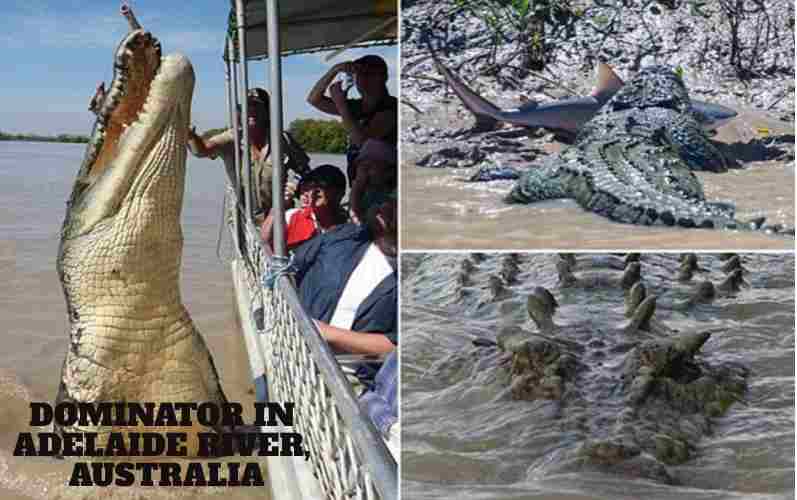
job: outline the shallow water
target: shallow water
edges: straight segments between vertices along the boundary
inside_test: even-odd
[[[146,488],[142,487],[66,488],[73,465],[69,460],[12,457],[18,433],[30,431],[28,402],[54,400],[68,337],[68,326],[64,300],[55,265],[59,236],[67,199],[84,152],[84,145],[0,141],[0,255],[0,273],[7,292],[0,295],[0,311],[5,331],[0,363],[0,499],[97,498],[208,498],[253,499],[267,496],[266,488]],[[193,159],[189,155],[183,213],[184,252],[181,282],[183,299],[196,325],[208,344],[229,400],[241,402],[246,411],[254,400],[247,356],[236,320],[229,264],[216,256],[223,194],[223,171],[220,162]],[[313,165],[321,163],[343,164],[344,158],[334,155],[311,155]],[[222,257],[229,255],[229,241],[225,232],[221,252]]]
[[[527,205],[507,205],[501,201],[516,181],[495,181],[487,183],[469,183],[464,181],[478,168],[423,168],[414,164],[425,155],[443,149],[443,144],[420,144],[405,142],[402,147],[401,183],[402,249],[684,249],[794,249],[794,240],[760,234],[707,230],[689,230],[665,227],[648,227],[614,223],[606,218],[584,210],[573,200],[555,200]],[[742,220],[763,215],[769,222],[794,226],[794,161],[761,161],[761,150],[754,141],[762,138],[759,130],[767,129],[771,137],[781,137],[793,142],[794,127],[755,110],[741,110],[739,117],[719,129],[715,138],[729,154],[745,167],[719,174],[699,173],[707,199],[729,201],[736,205],[738,218]],[[451,104],[435,106],[420,116],[408,110],[402,114],[404,129],[416,123],[446,130],[472,126],[472,119],[457,101]],[[555,151],[567,146],[548,144],[545,149]]]
[[[576,327],[588,321],[610,325],[624,321],[620,289],[560,289],[551,255],[520,254],[520,276],[509,297],[494,301],[486,284],[489,277],[499,273],[502,257],[488,254],[465,279],[457,276],[467,254],[404,254],[402,258],[402,497],[418,499],[454,498],[567,499],[647,499],[794,498],[794,259],[792,255],[744,255],[748,288],[685,313],[669,309],[665,305],[684,298],[688,286],[672,282],[678,255],[642,255],[642,275],[646,285],[660,297],[656,318],[682,332],[710,330],[714,333],[701,352],[707,362],[740,362],[751,369],[743,404],[733,404],[725,415],[713,420],[712,433],[698,441],[689,460],[668,470],[679,482],[678,486],[591,470],[565,471],[555,469],[561,454],[581,439],[568,426],[568,411],[549,401],[515,401],[501,381],[495,357],[479,356],[471,341],[477,337],[495,340],[497,332],[506,328],[536,331],[526,313],[525,298],[535,285],[549,288],[561,305],[554,318],[557,324]],[[698,277],[716,282],[722,277],[717,256],[699,255],[700,265],[709,270]],[[611,421],[616,416],[595,400],[589,422]],[[602,335],[606,332],[592,331],[586,335]]]

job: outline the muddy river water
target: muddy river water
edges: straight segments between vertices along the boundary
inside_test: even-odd
[[[465,182],[479,167],[459,168],[422,168],[415,164],[421,158],[446,146],[443,142],[423,144],[404,142],[402,149],[401,183],[402,249],[413,249],[744,249],[794,249],[794,240],[760,234],[705,230],[687,230],[664,227],[648,227],[614,223],[606,218],[584,210],[572,200],[555,200],[527,205],[507,205],[501,200],[516,181]],[[699,173],[707,199],[729,201],[736,205],[738,217],[742,220],[763,215],[771,223],[794,225],[794,160],[763,160],[762,133],[774,140],[793,144],[794,125],[779,121],[758,110],[740,109],[739,116],[719,129],[715,139],[740,167],[724,173]],[[404,131],[414,124],[448,130],[471,126],[473,119],[455,99],[450,103],[432,107],[420,115],[405,107],[402,115]],[[545,149],[554,152],[565,146],[558,144],[544,144]],[[498,154],[492,156],[498,161],[511,160],[511,154]],[[534,168],[532,161],[519,166]]]
[[[656,317],[669,327],[684,332],[707,330],[714,332],[699,355],[708,363],[735,362],[749,367],[748,387],[741,402],[732,405],[724,415],[711,421],[709,432],[693,444],[688,461],[668,467],[674,484],[594,469],[561,470],[562,455],[600,429],[588,423],[607,422],[610,427],[619,417],[593,394],[584,425],[572,423],[573,407],[550,400],[516,401],[498,375],[495,358],[480,357],[472,340],[495,340],[498,332],[509,327],[535,333],[536,328],[526,314],[525,298],[536,285],[548,288],[560,303],[554,319],[568,338],[580,324],[594,324],[580,345],[611,343],[615,325],[623,323],[623,291],[602,287],[586,289],[560,287],[552,255],[521,254],[517,261],[520,272],[508,295],[496,298],[486,283],[501,272],[505,256],[489,254],[478,259],[462,254],[404,254],[402,258],[402,353],[403,497],[415,499],[471,498],[528,500],[625,499],[794,499],[794,256],[759,254],[743,256],[746,286],[739,292],[683,312],[665,306],[682,297],[689,287],[672,280],[678,255],[642,255],[642,279],[660,297]],[[718,256],[700,255],[701,278],[717,282],[722,276]],[[599,357],[583,357],[597,377],[602,366],[611,371],[614,355],[608,351]],[[611,394],[611,380],[596,384]]]
[[[0,499],[108,498],[123,499],[193,498],[260,499],[269,497],[266,488],[253,487],[229,488],[132,487],[70,488],[66,486],[72,470],[72,461],[41,457],[25,458],[11,456],[19,433],[40,430],[29,428],[30,401],[53,402],[68,341],[68,325],[64,300],[55,265],[59,236],[67,198],[84,152],[84,145],[11,142],[0,142],[0,262],[4,291],[0,296],[0,314],[3,326],[3,348],[0,354]],[[242,402],[248,420],[252,419],[254,398],[246,351],[236,321],[228,260],[216,257],[223,193],[223,177],[219,162],[189,158],[183,214],[184,248],[182,278],[182,296],[192,318],[208,344],[229,400]],[[313,155],[313,165],[319,162],[342,164],[339,156]],[[222,258],[230,252],[226,234],[221,249]]]

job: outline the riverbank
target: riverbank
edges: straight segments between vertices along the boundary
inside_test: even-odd
[[[13,134],[0,132],[0,141],[42,142],[69,143],[86,143],[89,141],[89,137],[69,134],[60,134],[56,136],[45,136],[34,134]]]

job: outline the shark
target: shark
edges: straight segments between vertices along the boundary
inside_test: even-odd
[[[530,101],[516,108],[502,109],[475,92],[454,72],[444,65],[431,43],[427,43],[435,67],[476,120],[473,132],[492,130],[501,122],[524,127],[547,129],[565,137],[574,137],[584,124],[591,120],[606,103],[626,84],[607,63],[599,62],[596,69],[596,84],[588,96],[576,96],[548,102]],[[696,100],[692,100],[692,115],[705,131],[710,132],[725,124],[739,114],[735,110],[719,104]]]

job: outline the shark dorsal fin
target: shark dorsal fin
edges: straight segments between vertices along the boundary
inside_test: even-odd
[[[608,101],[624,84],[624,83],[608,64],[599,61],[597,69],[597,78],[596,85],[591,94],[595,98],[602,102]]]

